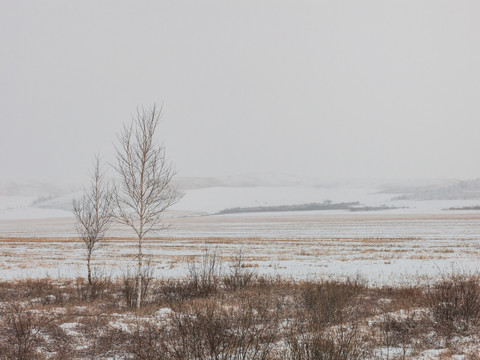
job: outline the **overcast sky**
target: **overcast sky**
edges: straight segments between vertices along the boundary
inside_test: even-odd
[[[1,0],[0,8],[0,179],[72,180],[84,176],[92,162],[93,152],[101,152],[107,160],[112,157],[115,135],[139,105],[149,107],[155,102],[164,104],[164,114],[159,136],[181,176],[201,176],[258,172],[277,172],[329,178],[437,178],[474,178],[480,176],[480,1],[356,1],[198,1],[63,1],[33,1]]]

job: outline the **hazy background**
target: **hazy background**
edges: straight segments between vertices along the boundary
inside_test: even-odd
[[[92,162],[93,152],[101,152],[107,160],[112,157],[115,134],[124,122],[128,122],[138,105],[150,106],[153,102],[164,103],[164,120],[159,134],[180,176],[202,176],[257,172],[276,172],[328,178],[436,178],[474,178],[479,176],[480,84],[480,2],[476,1],[197,1],[2,1],[0,8],[0,179],[39,179],[47,181],[75,181],[85,176]]]

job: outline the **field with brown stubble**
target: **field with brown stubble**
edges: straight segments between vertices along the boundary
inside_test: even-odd
[[[453,272],[473,272],[477,270],[477,262],[480,257],[480,216],[476,214],[356,214],[325,214],[317,213],[298,213],[180,217],[167,219],[171,226],[157,237],[146,239],[145,252],[149,257],[156,275],[162,277],[181,276],[185,274],[189,264],[207,251],[214,252],[226,263],[239,252],[243,253],[247,266],[254,268],[260,273],[268,275],[279,275],[297,278],[327,277],[332,278],[360,277],[369,281],[392,284],[411,280],[420,276],[425,278],[436,277]],[[53,277],[74,278],[84,273],[84,255],[82,242],[76,237],[71,218],[58,219],[0,221],[0,272],[3,278],[9,279]],[[136,252],[135,241],[123,227],[113,227],[110,239],[94,255],[94,263],[98,271],[116,276],[121,275],[133,266]]]

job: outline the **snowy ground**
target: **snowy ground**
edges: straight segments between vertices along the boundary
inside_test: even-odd
[[[426,280],[452,271],[463,272],[477,271],[480,254],[480,211],[444,209],[479,205],[480,201],[474,199],[417,201],[411,200],[392,200],[397,194],[382,193],[372,187],[350,186],[323,187],[301,186],[213,187],[188,190],[167,218],[170,228],[147,242],[145,250],[152,258],[157,276],[180,276],[186,273],[188,262],[201,255],[207,248],[220,254],[226,261],[240,249],[246,256],[248,265],[263,273],[291,276],[298,278],[325,276],[339,277],[358,276],[375,283],[401,283],[419,276]],[[0,196],[0,277],[9,279],[32,277],[75,277],[84,274],[83,249],[75,234],[71,213],[67,210],[72,198],[71,193],[40,202],[34,197]],[[323,211],[214,215],[221,210],[234,207],[269,206],[322,202],[327,200],[338,202],[358,202],[365,206],[390,206],[398,209],[358,212],[340,211]],[[116,226],[111,232],[112,240],[95,254],[96,263],[103,272],[120,275],[130,266],[134,266],[135,246],[130,234],[126,229]]]
[[[334,277],[359,276],[373,282],[397,283],[410,280],[416,275],[439,276],[446,272],[477,271],[480,254],[480,215],[413,215],[327,214],[316,213],[259,215],[255,216],[234,215],[191,217],[172,219],[172,227],[158,238],[149,240],[144,251],[151,256],[158,276],[180,276],[185,273],[187,263],[207,248],[221,255],[227,259],[241,249],[245,255],[248,263],[260,272],[297,277],[314,277],[327,274]],[[67,218],[58,219],[1,221],[0,226],[3,238],[0,242],[0,273],[3,278],[50,277],[74,277],[84,273],[83,249],[80,241],[73,239],[72,220]],[[96,262],[104,271],[119,275],[129,266],[133,266],[135,253],[134,241],[127,239],[109,240],[108,245],[96,253]],[[123,238],[126,232],[117,227],[112,233]]]

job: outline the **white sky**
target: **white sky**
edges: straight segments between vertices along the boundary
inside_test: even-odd
[[[164,120],[159,134],[180,175],[215,175],[254,172],[278,172],[330,178],[427,177],[471,178],[480,176],[480,38],[480,1],[383,1],[245,1],[162,1],[33,1],[1,0],[0,8],[0,179],[36,178],[70,180],[84,176],[92,162],[93,152],[101,152],[108,160],[112,155],[115,135],[139,105],[150,106],[153,102],[164,103]]]

